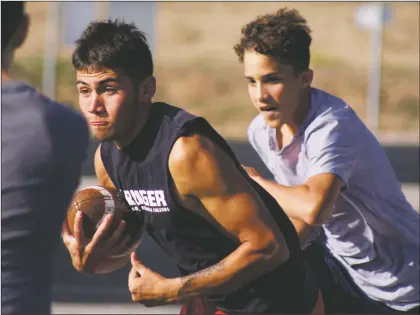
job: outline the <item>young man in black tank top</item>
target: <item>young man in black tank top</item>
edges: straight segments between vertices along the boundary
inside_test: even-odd
[[[122,191],[130,208],[144,218],[148,232],[177,264],[183,277],[167,279],[147,268],[138,261],[134,253],[135,248],[130,248],[132,268],[129,277],[129,288],[133,301],[150,306],[189,301],[201,296],[208,298],[215,307],[214,313],[251,313],[256,314],[281,313],[322,314],[322,299],[310,268],[302,258],[298,238],[293,226],[275,200],[263,189],[249,178],[226,143],[203,118],[196,117],[168,104],[151,102],[156,90],[152,57],[144,35],[131,24],[110,21],[91,23],[78,41],[73,57],[73,64],[77,72],[77,84],[80,106],[96,138],[102,142],[95,155],[95,166],[100,185],[114,187]],[[119,269],[130,260],[130,256],[111,258],[114,245],[121,248],[127,243],[125,239],[116,244],[100,242],[111,221],[109,217],[102,223],[92,241],[86,245],[79,237],[74,239],[63,226],[63,238],[77,270],[92,273],[106,273]],[[116,240],[125,226],[123,221],[114,236]],[[75,223],[75,229],[81,228],[80,216]]]

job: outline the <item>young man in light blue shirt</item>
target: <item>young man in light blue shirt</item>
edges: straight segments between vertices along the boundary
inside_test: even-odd
[[[368,313],[418,312],[419,302],[419,215],[407,201],[402,192],[401,187],[385,154],[379,143],[350,107],[342,100],[321,90],[312,88],[313,71],[309,69],[311,36],[305,19],[295,10],[282,9],[275,13],[258,18],[243,27],[241,40],[234,48],[243,65],[250,97],[259,114],[251,123],[248,130],[249,141],[275,177],[275,182],[263,178],[252,167],[244,167],[251,177],[273,195],[291,219],[304,243],[312,229],[322,225],[322,232],[316,244],[310,245],[307,251],[319,273],[323,288],[327,310],[331,312]]]

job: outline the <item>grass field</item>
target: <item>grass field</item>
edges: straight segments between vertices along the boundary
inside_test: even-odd
[[[247,126],[255,113],[248,99],[241,66],[237,61],[232,47],[238,41],[241,26],[259,14],[268,13],[284,6],[297,8],[307,19],[313,31],[312,66],[315,72],[314,86],[339,95],[354,108],[361,118],[365,120],[369,53],[369,33],[357,27],[354,22],[354,10],[362,3],[306,2],[248,2],[244,3],[222,2],[162,2],[157,4],[156,35],[157,50],[155,58],[158,89],[156,100],[164,100],[206,117],[223,136],[233,139],[245,139]],[[419,123],[419,2],[393,2],[393,20],[385,27],[380,112],[380,128],[382,132],[413,132],[418,135]],[[17,53],[17,64],[14,68],[15,73],[40,88],[42,80],[42,63],[46,12],[46,2],[28,2],[27,9],[31,18],[32,26],[27,43]],[[61,49],[57,80],[59,100],[70,103],[77,107],[74,83],[74,74],[70,64],[70,52]]]

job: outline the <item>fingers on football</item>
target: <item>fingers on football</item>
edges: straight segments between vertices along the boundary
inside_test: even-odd
[[[99,242],[103,240],[107,232],[111,225],[113,217],[113,214],[108,214],[101,223],[97,229],[95,233],[92,238],[91,242],[89,244],[90,247],[94,247]]]
[[[84,233],[83,228],[83,213],[80,211],[78,211],[75,217],[74,226],[74,235],[76,240],[79,245],[88,243],[88,240]]]

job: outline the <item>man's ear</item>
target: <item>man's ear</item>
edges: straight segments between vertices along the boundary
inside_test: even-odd
[[[29,16],[25,13],[24,15],[21,22],[15,32],[10,42],[11,48],[14,50],[22,46],[26,39],[28,35],[29,30],[30,20]]]
[[[144,80],[142,86],[143,86],[141,90],[142,90],[143,97],[149,100],[151,100],[154,96],[156,92],[156,79],[154,76],[150,76],[145,79]]]
[[[310,69],[302,73],[301,78],[301,83],[304,88],[306,88],[310,87],[313,81],[314,74],[312,70]]]

